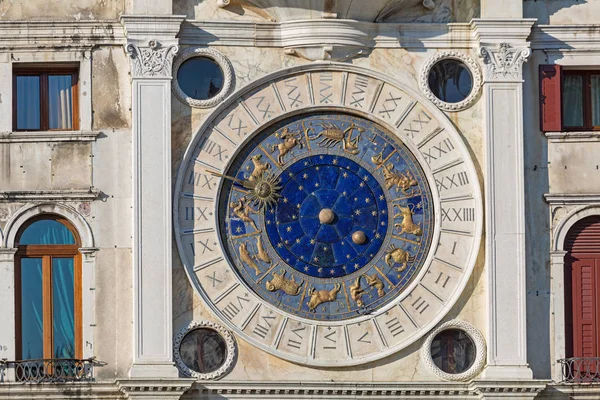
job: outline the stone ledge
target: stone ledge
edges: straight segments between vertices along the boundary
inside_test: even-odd
[[[103,193],[99,190],[94,188],[88,189],[74,189],[52,190],[29,191],[9,190],[4,190],[0,191],[0,203],[7,202],[29,202],[52,201],[91,201],[100,199]]]
[[[597,204],[600,203],[600,194],[594,193],[584,194],[562,193],[548,193],[544,194],[544,198],[547,203],[553,205],[560,205],[564,204],[581,205]]]
[[[600,142],[600,131],[581,131],[579,132],[546,132],[544,133],[551,143],[579,142]]]
[[[0,133],[0,143],[13,143],[32,142],[36,143],[41,142],[90,142],[94,141],[103,133],[99,131],[37,131],[33,132],[6,132]]]

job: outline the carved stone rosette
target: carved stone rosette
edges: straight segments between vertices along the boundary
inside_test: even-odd
[[[430,57],[421,69],[419,77],[419,83],[421,90],[426,97],[439,108],[451,112],[464,110],[473,104],[478,95],[482,82],[482,77],[478,63],[472,58],[461,52],[453,51],[441,51]],[[452,59],[462,62],[470,71],[472,79],[472,87],[468,96],[460,102],[451,103],[440,100],[431,90],[429,86],[429,74],[434,65],[445,59]]]
[[[221,325],[211,321],[202,320],[204,321],[192,321],[187,325],[182,327],[174,338],[173,351],[174,359],[175,363],[179,369],[184,375],[201,380],[214,380],[222,377],[231,370],[237,357],[237,347],[235,339],[232,333]],[[223,365],[215,371],[208,373],[200,373],[189,368],[182,360],[180,352],[180,347],[183,340],[187,333],[200,328],[205,328],[213,330],[220,334],[226,343],[227,349],[227,354]]]
[[[423,344],[421,351],[421,356],[424,363],[434,374],[442,379],[449,381],[467,381],[479,374],[485,364],[486,356],[486,344],[482,335],[477,329],[467,322],[455,319],[442,324],[432,331]],[[438,368],[433,361],[431,350],[431,346],[434,338],[441,332],[449,329],[458,329],[464,331],[472,340],[475,345],[476,351],[476,355],[473,364],[469,369],[462,373],[456,374],[447,373]]]
[[[157,40],[150,40],[147,47],[139,47],[132,43],[127,44],[125,48],[131,59],[132,67],[132,78],[146,78],[150,77],[165,78],[172,78],[172,62],[179,49],[178,45],[170,45],[164,48]]]
[[[488,47],[481,47],[479,52],[484,64],[484,77],[486,81],[522,81],[522,66],[532,52],[528,47],[513,47],[508,43],[500,43],[496,48]]]

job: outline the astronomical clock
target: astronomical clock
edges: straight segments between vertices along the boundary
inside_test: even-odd
[[[242,89],[217,108],[190,144],[178,176],[174,211],[176,236],[180,254],[192,284],[220,320],[248,342],[283,359],[307,365],[333,366],[354,365],[382,358],[410,345],[434,327],[455,303],[470,276],[479,248],[482,220],[481,203],[476,173],[460,136],[442,113],[411,91],[385,78],[350,65],[316,65],[275,73]]]

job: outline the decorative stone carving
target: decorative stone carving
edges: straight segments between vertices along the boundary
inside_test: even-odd
[[[9,208],[7,207],[0,207],[0,221],[7,221],[10,217],[11,213]]]
[[[463,110],[471,106],[477,97],[482,83],[482,75],[478,63],[472,58],[463,53],[455,51],[443,51],[437,53],[428,59],[421,69],[419,77],[419,81],[420,87],[425,96],[439,108],[448,111],[458,111]],[[449,103],[441,100],[431,92],[428,81],[430,71],[434,65],[444,59],[454,59],[464,63],[470,70],[472,77],[472,89],[468,96],[462,101],[455,103]]]
[[[237,357],[237,348],[235,340],[232,333],[219,324],[209,321],[193,321],[181,328],[175,337],[173,346],[174,361],[181,372],[187,376],[196,378],[200,380],[210,380],[219,379],[232,369],[233,364]],[[191,331],[200,328],[206,328],[211,329],[219,333],[225,341],[227,348],[227,353],[226,358],[222,366],[213,372],[204,374],[190,369],[183,361],[180,352],[180,347],[184,337]]]
[[[198,108],[207,108],[214,107],[227,97],[233,85],[234,78],[233,69],[228,59],[220,52],[214,49],[208,48],[190,48],[183,51],[175,60],[173,66],[173,82],[172,89],[179,99],[193,107]],[[217,95],[211,98],[203,100],[195,99],[187,95],[181,88],[177,79],[177,74],[180,67],[187,60],[195,57],[206,57],[211,59],[217,63],[223,72],[223,86]]]
[[[176,45],[170,45],[167,47],[162,47],[158,41],[154,40],[149,40],[147,48],[141,48],[132,43],[127,44],[125,49],[132,60],[132,74],[134,78],[142,78],[153,77],[170,78],[172,69],[172,60],[180,48]]]
[[[288,47],[284,49],[284,53],[288,55],[294,55],[310,61],[346,61],[355,57],[367,55],[370,51],[366,47],[352,46],[322,45],[324,46],[312,46]]]
[[[432,331],[423,344],[421,351],[422,360],[433,373],[444,380],[451,381],[466,381],[471,379],[479,373],[485,364],[486,352],[486,346],[484,338],[478,330],[469,323],[459,320],[452,320],[442,324]],[[458,374],[450,374],[443,371],[436,366],[431,355],[431,346],[434,338],[441,332],[449,329],[460,329],[467,333],[474,343],[476,348],[476,356],[473,365],[465,372]]]
[[[508,43],[500,43],[498,47],[494,48],[488,47],[480,47],[480,56],[483,60],[485,73],[485,79],[489,81],[518,81],[522,80],[522,66],[532,52],[528,47],[513,47]]]

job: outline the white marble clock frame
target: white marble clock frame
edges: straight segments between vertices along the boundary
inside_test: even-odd
[[[418,93],[383,74],[351,65],[329,62],[306,65],[282,70],[269,74],[239,90],[218,106],[203,123],[189,145],[177,175],[173,205],[175,235],[179,252],[191,283],[217,317],[235,332],[257,347],[284,359],[307,365],[322,366],[359,365],[391,355],[413,343],[434,327],[449,311],[461,295],[474,267],[480,248],[483,220],[481,192],[476,171],[462,138],[445,115]],[[209,166],[224,171],[237,152],[254,135],[274,123],[296,115],[316,111],[339,112],[357,115],[380,124],[391,132],[398,132],[406,119],[412,125],[413,111],[421,117],[424,110],[441,130],[434,130],[420,139],[418,144],[423,148],[441,132],[452,141],[455,152],[443,165],[432,171],[416,144],[402,136],[403,141],[415,156],[425,171],[432,193],[435,212],[435,231],[431,248],[423,267],[416,278],[397,298],[371,315],[340,322],[316,322],[289,315],[263,302],[250,290],[246,288],[252,307],[240,326],[229,320],[215,304],[235,296],[246,285],[235,282],[218,294],[211,292],[210,281],[200,282],[197,273],[231,268],[226,260],[225,252],[218,239],[217,214],[211,215],[210,221],[187,226],[180,220],[181,202],[189,202],[194,209],[199,202],[215,212],[220,185],[213,185],[214,195],[206,189],[194,199],[184,193],[189,172],[193,172],[193,180],[200,179],[206,166],[194,160],[202,150],[200,144],[207,149],[205,154],[213,156],[212,149],[235,144],[229,158],[218,166]],[[436,295],[426,292],[421,283],[432,264],[442,230],[445,237],[458,238],[456,234],[442,226],[441,202],[468,207],[473,213],[468,239],[464,239],[464,260],[457,265],[438,259],[439,268],[448,268],[447,273],[462,270],[452,291],[447,299],[438,298],[433,316],[426,321],[413,321],[401,304],[409,296],[419,297],[412,306],[422,313],[418,303],[423,295],[432,304]],[[388,345],[379,323],[374,319],[392,312],[400,314],[403,309],[406,314],[403,323],[412,322],[416,330],[399,343]],[[346,345],[346,357],[317,358],[315,354],[319,329],[341,326],[339,337]],[[292,322],[309,328],[311,338],[307,355],[300,356],[280,351],[270,346],[278,347]],[[353,356],[350,342],[352,327],[366,320],[374,321],[369,326],[374,337],[379,332],[379,348],[363,356]],[[434,174],[453,169],[458,165],[468,178],[468,193],[460,193],[440,198]],[[409,95],[411,105],[403,109],[404,114],[397,117],[400,122],[396,127],[377,115],[384,100],[380,95],[384,89]],[[263,313],[268,311],[282,314],[269,346],[257,340],[243,329],[250,330]],[[320,104],[313,87],[317,74],[341,74],[342,83],[331,81],[332,92],[342,92],[339,103]],[[365,89],[373,104],[352,108],[346,98],[349,82],[358,76],[367,77],[374,84]],[[301,98],[303,106],[293,103],[285,105],[285,101],[277,87],[277,83],[284,84],[295,77],[306,80],[305,96]],[[206,250],[198,244],[200,239],[222,255],[214,258],[201,257],[203,263],[195,263],[188,248],[191,244],[195,256],[195,244],[199,246],[198,252]],[[251,111],[264,113],[260,97],[268,95],[280,111],[267,116],[263,124]],[[239,126],[253,127],[240,136],[239,143],[224,135],[224,130],[241,133]],[[238,121],[226,117],[231,109],[241,114],[231,113]],[[209,152],[206,140],[210,136],[211,140]],[[203,183],[210,178],[204,176]]]

